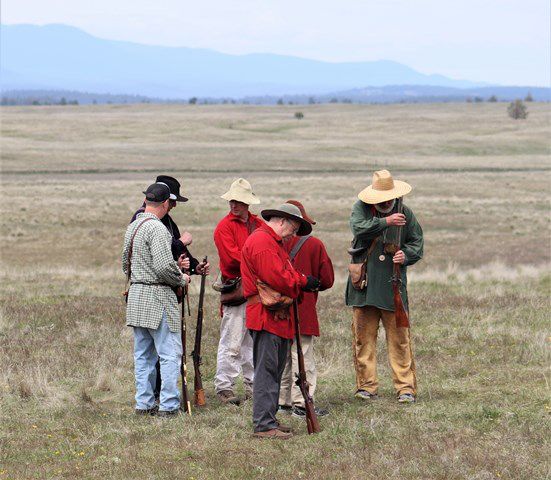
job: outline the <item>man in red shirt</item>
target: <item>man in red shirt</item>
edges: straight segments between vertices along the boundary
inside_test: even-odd
[[[294,335],[294,327],[291,309],[287,306],[275,311],[266,307],[259,296],[259,281],[271,289],[273,293],[296,299],[300,296],[301,290],[314,291],[319,288],[319,282],[315,277],[302,275],[292,267],[287,253],[283,247],[283,240],[296,234],[300,236],[310,234],[312,227],[302,216],[297,206],[283,203],[278,209],[264,210],[260,214],[267,221],[250,235],[243,246],[241,269],[244,295],[247,299],[246,316],[246,326],[251,332],[253,339],[254,379],[253,412],[254,436],[260,438],[276,438],[285,439],[292,436],[290,429],[279,424],[276,417],[280,384],[290,343]]]
[[[327,290],[332,287],[334,282],[334,273],[332,263],[321,240],[311,235],[307,235],[302,237],[294,236],[284,242],[284,247],[289,254],[293,267],[299,272],[305,275],[311,275],[320,281],[319,291]],[[310,386],[309,393],[313,398],[317,382],[317,374],[314,357],[314,336],[319,336],[319,325],[316,308],[318,292],[304,292],[302,301],[298,306],[300,322],[301,343],[304,359],[307,380]],[[298,359],[295,344],[289,351],[281,383],[281,388],[279,396],[279,411],[291,413],[296,417],[305,418],[306,413],[304,399],[299,388],[295,383],[295,379],[298,373]],[[303,218],[314,226],[316,222],[307,215],[302,204],[295,200],[288,200],[287,203],[297,206],[301,212]],[[317,416],[323,416],[329,413],[326,409],[315,408]]]
[[[245,325],[245,306],[246,299],[236,291],[237,297],[227,302],[222,303],[222,316],[220,328],[220,338],[217,356],[217,369],[215,377],[215,388],[218,398],[224,403],[240,404],[240,399],[234,393],[234,384],[242,371],[245,389],[245,398],[249,398],[252,394],[254,372],[253,361],[253,343]],[[240,279],[241,251],[244,244],[250,233],[263,223],[259,218],[249,212],[249,205],[261,203],[252,190],[250,183],[241,178],[232,183],[230,190],[220,197],[229,202],[230,212],[218,224],[214,232],[214,239],[218,252],[222,285],[237,285]],[[241,286],[236,287],[242,293]]]

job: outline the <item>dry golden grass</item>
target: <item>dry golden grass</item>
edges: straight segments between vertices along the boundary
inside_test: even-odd
[[[229,106],[187,106],[173,105],[70,107],[28,107],[4,109],[2,113],[3,155],[3,172],[40,170],[61,172],[65,170],[122,171],[218,171],[283,170],[362,172],[375,166],[391,165],[396,169],[494,168],[547,167],[549,115],[549,104],[531,104],[528,121],[514,121],[507,116],[505,104],[451,104],[445,105],[331,106],[326,105],[281,107]],[[305,119],[297,121],[292,115],[297,110],[304,111]]]
[[[531,104],[527,121],[509,120],[503,104],[328,106],[288,107],[180,106],[27,107],[2,109],[1,287],[0,354],[4,360],[0,375],[0,480],[7,478],[236,478],[372,478],[443,479],[546,478],[549,474],[549,362],[550,226],[549,105]],[[309,438],[302,423],[292,420],[300,435],[286,444],[251,440],[251,406],[229,409],[217,405],[212,387],[218,331],[217,296],[208,289],[204,337],[204,377],[209,404],[206,410],[171,422],[133,417],[132,332],[124,326],[124,308],[119,295],[124,283],[119,259],[124,227],[157,173],[176,174],[191,201],[173,211],[177,223],[194,234],[193,253],[217,261],[211,232],[228,207],[219,197],[237,176],[247,176],[267,208],[293,197],[303,201],[317,222],[316,233],[326,244],[337,269],[336,287],[321,296],[322,336],[316,347],[320,375],[318,403],[331,409],[332,415],[322,420],[323,433]],[[380,353],[381,399],[369,405],[351,399],[354,387],[350,342],[350,312],[343,305],[349,211],[357,192],[370,183],[371,171],[384,166],[416,188],[407,201],[422,223],[426,237],[426,258],[410,270],[414,342],[419,373],[420,395],[418,404],[406,409],[395,404],[382,339]],[[296,109],[305,112],[303,121],[292,118]]]

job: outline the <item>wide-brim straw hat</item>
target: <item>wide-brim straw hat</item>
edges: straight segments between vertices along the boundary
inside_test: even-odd
[[[373,177],[372,184],[363,190],[358,194],[358,198],[365,203],[370,204],[376,204],[399,198],[411,192],[412,188],[408,183],[393,179],[388,169],[374,172]]]
[[[260,201],[257,196],[253,193],[252,188],[249,182],[243,178],[239,178],[232,183],[230,189],[224,194],[220,197],[228,201],[235,200],[244,203],[248,205],[253,205],[260,204]]]
[[[261,215],[265,220],[269,221],[273,217],[287,218],[293,220],[297,221],[301,224],[296,234],[299,236],[309,235],[312,231],[312,225],[306,220],[302,217],[300,209],[295,205],[288,203],[283,203],[279,208],[275,209],[267,209],[261,211]]]

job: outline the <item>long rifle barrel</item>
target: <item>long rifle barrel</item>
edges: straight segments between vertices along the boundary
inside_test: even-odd
[[[393,264],[393,274],[391,278],[395,311],[396,325],[399,328],[408,328],[410,327],[408,314],[405,308],[401,294],[401,287],[402,283],[401,274],[401,266],[398,264]],[[402,225],[397,228],[397,240],[396,238],[397,251],[401,249],[401,241]],[[403,213],[403,201],[402,197],[397,200],[397,213]]]
[[[200,371],[200,366],[202,363],[201,354],[202,325],[203,327],[203,309],[205,290],[206,274],[202,272],[198,307],[197,322],[196,327],[194,349],[191,355],[194,363],[194,405],[199,407],[206,405],[205,395],[202,383],[202,375]],[[202,263],[207,264],[207,256],[205,256]]]
[[[321,430],[317,416],[315,412],[314,402],[309,392],[309,384],[306,377],[306,373],[301,343],[299,321],[298,305],[296,299],[293,303],[293,310],[295,322],[295,336],[297,352],[299,371],[297,375],[296,385],[300,388],[302,394],[305,402],[306,418],[308,434],[319,433]]]
[[[191,416],[191,406],[189,398],[187,382],[187,376],[186,353],[186,329],[185,310],[185,306],[184,299],[182,299],[181,331],[182,351],[181,366],[182,388],[182,398],[183,408],[184,412]]]

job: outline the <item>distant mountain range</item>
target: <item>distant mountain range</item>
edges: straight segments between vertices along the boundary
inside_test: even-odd
[[[451,79],[440,75],[425,75],[405,65],[391,61],[331,63],[288,56],[269,54],[229,55],[210,50],[142,45],[128,42],[99,39],[76,28],[63,25],[2,25],[0,42],[1,66],[1,90],[67,90],[117,94],[139,95],[164,99],[183,99],[191,97],[232,97],[298,95],[319,95],[366,86],[375,87],[399,85],[463,88],[483,87],[482,83]]]

